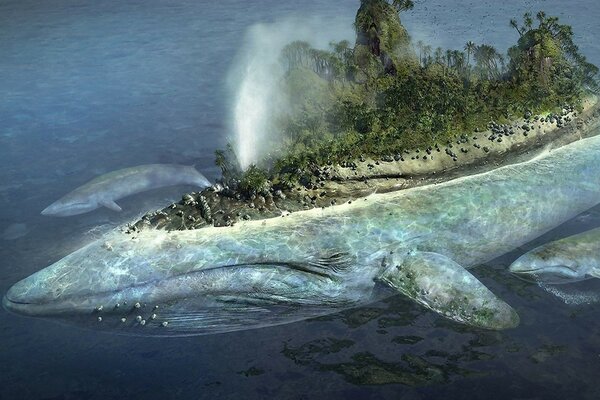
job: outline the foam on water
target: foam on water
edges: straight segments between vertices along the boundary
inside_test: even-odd
[[[555,296],[566,304],[569,305],[573,305],[594,304],[600,302],[600,294],[590,291],[576,291],[569,293],[560,289],[555,286],[548,285],[538,281],[538,286],[545,290],[547,292]]]

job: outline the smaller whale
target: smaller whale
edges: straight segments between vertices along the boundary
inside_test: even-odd
[[[187,166],[172,164],[148,164],[117,170],[97,177],[64,196],[44,209],[40,214],[50,216],[71,216],[86,213],[103,206],[115,211],[123,210],[115,201],[128,196],[157,188],[183,184],[196,186],[202,188],[210,186],[210,182],[192,166]]]
[[[25,223],[14,223],[5,228],[2,234],[2,240],[14,240],[18,239],[27,235],[29,231]]]
[[[520,257],[510,265],[509,270],[517,276],[540,283],[549,284],[567,283],[579,281],[595,277],[600,279],[600,227],[582,233],[544,244],[532,250]]]

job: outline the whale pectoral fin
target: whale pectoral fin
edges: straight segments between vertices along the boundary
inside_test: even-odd
[[[390,257],[387,263],[387,267],[377,280],[395,289],[424,306],[454,321],[481,328],[498,330],[516,327],[519,323],[519,317],[512,307],[497,297],[469,272],[454,261],[443,255],[435,253],[414,251],[400,257]]]
[[[123,210],[122,209],[117,203],[112,200],[104,200],[100,202],[101,205],[109,209],[117,212],[121,212]]]

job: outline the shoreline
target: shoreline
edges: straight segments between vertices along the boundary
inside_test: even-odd
[[[250,230],[262,226],[276,227],[302,221],[308,218],[317,218],[333,216],[338,216],[352,210],[362,209],[373,204],[383,204],[396,199],[406,193],[417,191],[426,190],[429,185],[420,185],[403,190],[399,190],[382,193],[372,193],[364,197],[336,205],[335,207],[312,208],[296,212],[285,213],[281,215],[282,218],[259,219],[240,222],[231,226],[229,232],[238,232],[242,230]],[[132,239],[144,242],[150,240],[164,240],[168,238],[178,240],[195,240],[194,229],[169,231],[157,229],[146,229],[135,233],[131,231]],[[440,186],[459,184],[475,175],[480,176],[493,174],[496,168],[470,175],[466,175],[439,183]],[[540,152],[536,157],[511,164],[502,165],[496,169],[501,170],[516,165],[524,165],[549,155],[555,150],[561,150],[563,146],[551,150]],[[207,238],[219,234],[222,227],[208,225],[202,228]],[[591,135],[582,139],[588,139],[599,135]],[[110,234],[120,234],[120,232],[111,231]]]
[[[277,190],[266,195],[245,199],[216,185],[199,192],[184,194],[182,200],[157,211],[145,214],[139,221],[128,225],[125,232],[133,233],[149,228],[164,230],[192,230],[211,226],[218,227],[235,225],[237,221],[262,220],[284,216],[294,212],[317,208],[326,208],[347,203],[374,193],[385,193],[450,181],[457,178],[486,172],[506,165],[518,163],[533,159],[546,152],[592,135],[594,128],[600,127],[600,97],[593,95],[584,99],[582,112],[578,112],[571,108],[562,110],[562,115],[554,116],[541,115],[518,119],[509,124],[501,125],[491,122],[487,131],[457,136],[453,142],[424,149],[416,149],[379,160],[363,158],[345,166],[337,165],[320,168],[313,173],[318,182],[302,186],[297,186],[285,191]]]

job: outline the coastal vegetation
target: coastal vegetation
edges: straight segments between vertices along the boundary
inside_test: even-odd
[[[411,0],[362,0],[355,21],[356,39],[354,45],[346,41],[331,43],[330,50],[313,49],[307,42],[292,42],[281,51],[280,60],[286,71],[285,77],[280,83],[282,92],[287,95],[290,110],[276,119],[277,141],[269,147],[274,149],[268,157],[242,172],[236,165],[234,152],[231,147],[217,153],[217,163],[222,169],[224,182],[248,197],[267,191],[271,188],[286,189],[298,184],[307,185],[315,169],[321,166],[337,164],[345,165],[366,157],[376,159],[392,158],[407,149],[423,148],[448,143],[457,137],[485,129],[491,121],[506,123],[528,115],[555,112],[567,105],[579,107],[586,93],[598,89],[597,74],[599,69],[587,61],[573,41],[573,32],[570,26],[560,24],[558,19],[540,12],[534,17],[527,12],[521,22],[513,19],[509,23],[519,36],[517,42],[505,55],[489,44],[468,42],[460,49],[435,48],[421,41],[413,42],[400,20],[399,14],[415,6]]]

